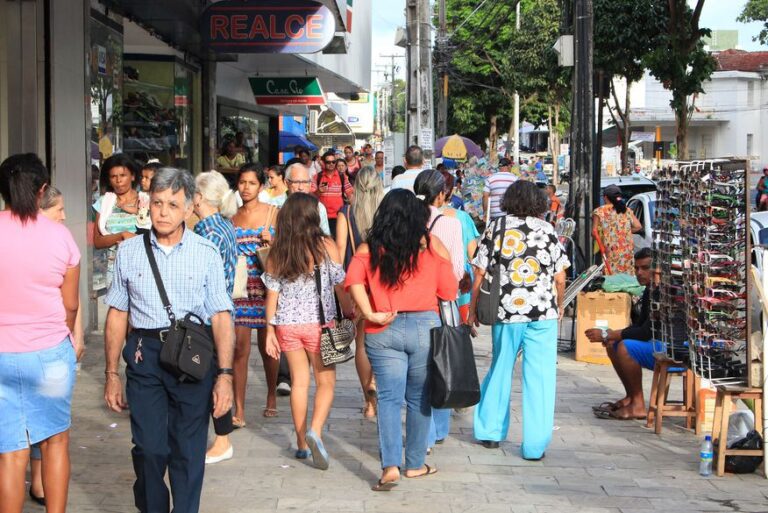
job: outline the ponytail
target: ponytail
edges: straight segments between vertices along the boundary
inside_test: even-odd
[[[615,211],[619,214],[624,214],[627,210],[627,205],[625,199],[620,195],[606,195],[606,197],[613,206]]]
[[[50,175],[40,159],[33,153],[11,155],[0,164],[0,193],[9,207],[12,214],[18,217],[22,223],[36,219],[39,208],[38,195],[42,187],[50,182]]]

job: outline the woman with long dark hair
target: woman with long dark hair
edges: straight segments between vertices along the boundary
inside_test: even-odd
[[[50,179],[48,171],[35,154],[12,155],[0,164],[0,193],[7,208],[0,214],[0,385],[0,510],[10,513],[22,513],[25,493],[25,472],[32,444],[38,444],[42,453],[46,511],[60,513],[66,510],[70,473],[69,446],[69,430],[71,422],[71,400],[75,377],[76,356],[72,338],[79,304],[78,283],[80,268],[80,254],[69,229],[39,213],[39,202]]]
[[[276,207],[260,202],[259,195],[267,181],[260,164],[246,164],[239,169],[237,187],[243,204],[232,218],[238,247],[238,256],[245,256],[248,264],[247,297],[234,300],[235,314],[236,345],[234,355],[234,374],[233,379],[235,399],[235,410],[233,418],[234,428],[245,427],[244,410],[249,358],[251,349],[251,336],[253,328],[257,330],[258,344],[262,358],[267,382],[267,398],[263,413],[266,418],[278,416],[276,391],[279,363],[266,353],[265,312],[266,289],[261,277],[264,271],[258,257],[258,250],[270,244],[275,233],[274,224]]]
[[[293,193],[286,202],[277,217],[277,234],[268,259],[267,271],[263,276],[267,289],[267,353],[274,359],[279,359],[281,351],[286,354],[292,382],[290,400],[297,441],[296,459],[305,459],[311,455],[316,468],[326,470],[329,464],[327,452],[322,441],[322,432],[333,402],[335,383],[335,365],[324,367],[320,352],[320,344],[322,327],[318,310],[322,308],[327,323],[331,325],[336,317],[334,286],[343,293],[344,268],[334,241],[323,233],[320,227],[317,199],[307,194]],[[308,430],[307,421],[308,398],[310,382],[310,365],[314,374],[316,389],[312,418]],[[321,289],[318,296],[315,273],[320,275]],[[351,303],[347,297],[344,310],[351,315]],[[343,302],[346,294],[339,297]]]
[[[407,407],[404,476],[410,478],[432,475],[436,469],[424,463],[427,448],[431,411],[427,388],[431,329],[440,325],[438,299],[455,300],[458,288],[447,249],[438,238],[430,236],[427,224],[430,217],[430,210],[407,189],[395,189],[385,196],[375,216],[365,244],[359,247],[349,267],[345,284],[365,321],[366,351],[376,379],[378,398],[378,427],[382,474],[373,491],[386,491],[395,486],[400,477],[403,449],[401,407],[404,401]]]
[[[628,209],[620,188],[614,184],[603,189],[604,205],[594,210],[592,214],[592,232],[595,239],[600,241],[605,250],[604,257],[606,265],[606,274],[617,274],[622,273],[634,275],[634,247],[632,234],[642,230],[642,226],[632,211]]]

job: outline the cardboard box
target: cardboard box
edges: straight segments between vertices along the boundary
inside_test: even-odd
[[[610,361],[602,344],[589,341],[584,333],[587,329],[594,328],[623,329],[631,324],[631,299],[628,293],[581,292],[577,297],[576,328],[576,343],[575,360],[585,362],[606,365],[610,365]]]

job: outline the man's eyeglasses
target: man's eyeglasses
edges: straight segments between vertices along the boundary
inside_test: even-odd
[[[287,181],[292,184],[297,185],[307,185],[311,184],[311,180],[294,180],[288,179]]]
[[[335,165],[336,161],[335,159],[333,160],[324,160],[325,165]]]

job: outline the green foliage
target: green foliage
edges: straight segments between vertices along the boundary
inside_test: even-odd
[[[736,20],[740,22],[748,22],[759,21],[763,22],[763,28],[757,37],[753,38],[753,40],[759,40],[761,44],[768,44],[768,0],[748,0],[741,14]]]
[[[667,18],[664,3],[657,0],[594,0],[594,69],[603,71],[607,76],[623,76],[630,82],[636,82],[643,77],[645,70],[643,60],[653,49],[654,42],[660,33],[666,29]]]
[[[407,98],[406,85],[405,81],[401,79],[396,79],[394,82],[393,107],[393,119],[391,125],[391,130],[394,132],[404,133],[406,129],[406,125],[405,114]]]
[[[448,69],[450,80],[449,111],[449,132],[456,132],[481,140],[487,136],[487,128],[490,117],[496,114],[500,131],[504,133],[511,120],[514,91],[518,91],[521,97],[521,119],[540,125],[547,119],[548,107],[556,103],[562,106],[561,119],[570,119],[564,112],[570,101],[569,69],[558,67],[557,56],[552,47],[559,34],[561,9],[559,0],[521,0],[521,28],[519,32],[515,29],[515,3],[511,1],[488,1],[470,17],[471,13],[481,4],[482,0],[446,0],[448,33],[454,32],[448,50],[450,57]]]

